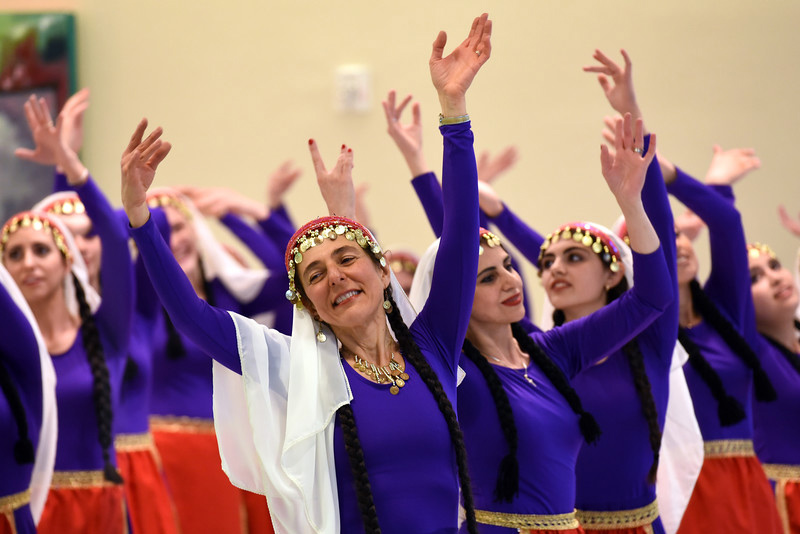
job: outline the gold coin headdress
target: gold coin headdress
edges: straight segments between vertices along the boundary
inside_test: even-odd
[[[611,271],[615,273],[619,271],[622,264],[620,251],[607,233],[588,222],[572,222],[562,226],[552,233],[547,235],[541,246],[538,261],[540,271],[543,256],[549,247],[560,240],[571,240],[591,249]]]
[[[65,238],[59,225],[51,216],[43,212],[26,211],[13,216],[5,223],[0,232],[0,256],[4,253],[8,241],[11,235],[21,228],[31,228],[37,231],[42,231],[52,236],[56,246],[66,260],[71,259],[71,254]]]

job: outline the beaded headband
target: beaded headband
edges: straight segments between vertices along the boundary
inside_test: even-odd
[[[147,202],[149,207],[163,207],[170,206],[178,210],[188,220],[192,220],[193,216],[192,213],[177,193],[172,191],[161,189],[147,195]]]
[[[393,271],[398,272],[407,272],[411,274],[415,273],[417,266],[419,262],[419,258],[410,252],[402,251],[386,251],[385,255]]]
[[[84,205],[77,195],[62,197],[57,199],[45,205],[38,208],[41,211],[58,215],[62,215],[85,214],[85,209]]]
[[[773,259],[777,257],[775,253],[768,245],[757,242],[747,244],[748,254],[749,258],[755,259],[762,255],[766,255]]]
[[[483,244],[485,243],[487,247],[492,248],[499,246],[501,246],[501,242],[498,236],[497,236],[488,230],[480,227],[480,236],[479,255],[482,255],[484,252]]]
[[[6,245],[11,234],[22,228],[31,228],[37,231],[43,231],[52,236],[57,247],[65,259],[70,260],[72,256],[67,245],[66,239],[57,225],[46,213],[27,211],[18,214],[14,216],[5,223],[0,234],[0,254],[4,253]]]
[[[289,280],[289,288],[286,293],[286,298],[293,303],[301,310],[303,306],[295,281],[296,267],[303,262],[303,254],[309,249],[323,243],[325,239],[335,240],[341,237],[350,241],[354,241],[365,250],[372,253],[383,268],[387,265],[386,260],[383,256],[382,249],[368,229],[356,221],[344,217],[334,216],[329,216],[316,219],[308,223],[295,232],[288,244],[285,257],[285,263]]]
[[[560,240],[572,239],[575,243],[579,243],[595,252],[613,273],[620,271],[621,255],[617,247],[607,234],[590,223],[583,222],[577,223],[573,222],[562,226],[552,233],[547,235],[541,246],[538,261],[540,271],[542,259],[547,249],[553,244]]]

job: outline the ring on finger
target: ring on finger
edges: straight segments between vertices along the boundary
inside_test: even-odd
[[[643,152],[643,148],[638,147],[634,147],[632,150],[636,153],[638,154],[642,154]]]
[[[478,56],[480,56],[482,52],[483,51],[477,50],[475,50],[475,54]]]

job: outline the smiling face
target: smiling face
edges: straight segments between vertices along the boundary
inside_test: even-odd
[[[624,275],[622,268],[615,273],[605,266],[599,256],[586,246],[569,239],[562,239],[548,246],[540,261],[540,276],[543,287],[555,309],[563,311],[568,321],[583,317],[599,309],[607,303],[607,291],[618,284]]]
[[[34,307],[39,304],[48,302],[59,292],[63,292],[63,285],[64,279],[69,269],[69,265],[57,247],[51,234],[41,230],[36,230],[30,227],[25,227],[17,230],[10,235],[4,249],[2,260],[4,265],[20,289],[23,295],[30,305]]]
[[[296,267],[297,271],[295,280],[305,297],[304,303],[314,315],[332,327],[357,327],[373,320],[377,314],[384,315],[382,304],[384,297],[384,290],[391,281],[389,269],[380,267],[365,250],[354,241],[343,239],[333,240],[325,239],[322,243],[310,248],[302,254],[302,262]]]
[[[756,254],[752,248],[749,255],[749,266],[751,278],[751,288],[757,325],[760,330],[772,325],[780,325],[793,320],[800,299],[797,288],[790,271],[782,266],[777,259],[768,254]]]
[[[699,263],[695,254],[692,242],[686,234],[676,229],[676,249],[677,271],[678,285],[687,285],[697,277]]]
[[[523,317],[525,312],[523,302],[521,277],[513,267],[508,253],[500,246],[489,247],[483,246],[484,251],[479,258],[477,280],[470,322],[471,328],[483,323],[492,324],[509,324],[520,321]]]
[[[187,275],[196,271],[199,267],[199,252],[197,248],[197,239],[194,227],[189,219],[178,209],[170,205],[164,205],[163,209],[170,227],[170,247],[176,260]]]

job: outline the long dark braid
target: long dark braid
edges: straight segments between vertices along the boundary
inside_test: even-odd
[[[354,480],[358,504],[366,534],[377,534],[381,532],[365,462],[363,450],[358,434],[353,411],[350,404],[345,404],[336,411],[342,428],[345,446],[348,456],[352,475]]]
[[[462,432],[458,422],[456,413],[437,376],[415,342],[393,298],[391,286],[385,290],[385,297],[390,303],[391,310],[387,312],[389,322],[405,357],[416,370],[432,394],[447,424],[456,455],[461,492],[466,512],[466,519],[467,529],[470,534],[478,534],[473,495],[468,468],[466,449]]]
[[[20,396],[13,379],[4,365],[0,361],[0,388],[6,398],[14,419],[19,437],[14,447],[14,456],[16,463],[22,465],[34,462],[35,456],[34,446],[29,436],[29,432],[25,409]]]
[[[693,342],[684,328],[679,328],[678,339],[689,355],[689,363],[710,389],[712,395],[718,403],[718,415],[721,426],[730,426],[744,419],[746,414],[740,402],[732,396],[727,394],[722,381],[718,374],[709,363],[702,354],[700,348]]]
[[[512,332],[520,348],[530,356],[533,361],[545,374],[550,381],[566,400],[573,411],[579,418],[579,427],[586,443],[591,444],[596,443],[602,433],[594,417],[588,412],[583,409],[581,400],[561,368],[557,366],[538,344],[536,344],[519,323],[512,323]]]
[[[508,454],[501,460],[494,492],[494,499],[498,502],[512,502],[513,498],[519,493],[519,466],[517,457],[518,445],[518,434],[512,408],[505,390],[494,368],[473,344],[465,339],[463,347],[463,352],[478,368],[486,382],[493,399],[502,431],[509,448]]]
[[[652,393],[652,387],[645,369],[643,354],[635,336],[621,349],[625,355],[634,380],[634,384],[648,428],[650,445],[653,456],[653,461],[647,479],[650,484],[655,483],[658,465],[660,458],[660,450],[662,434],[658,421],[658,412]],[[612,302],[621,296],[629,287],[627,280],[624,276],[618,284],[606,291],[606,304]],[[559,309],[553,312],[554,324],[559,325],[564,323],[564,314]]]
[[[761,364],[759,358],[744,338],[722,314],[700,286],[697,280],[691,280],[690,285],[693,306],[711,325],[720,335],[731,349],[753,372],[755,397],[758,401],[765,402],[775,401],[777,394]]]
[[[95,410],[98,426],[99,440],[102,450],[104,465],[104,476],[106,480],[118,484],[122,484],[122,478],[111,461],[110,452],[112,445],[112,434],[113,412],[111,401],[111,391],[108,367],[107,367],[103,348],[93,315],[87,303],[83,288],[77,277],[73,274],[75,293],[79,308],[83,344],[91,369],[93,380],[93,393]]]

